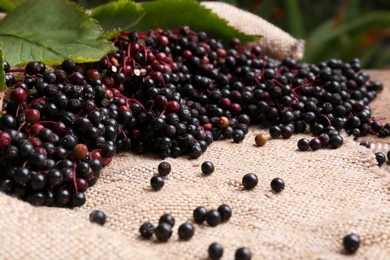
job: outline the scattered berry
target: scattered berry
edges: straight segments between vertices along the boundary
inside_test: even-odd
[[[382,166],[385,162],[386,161],[386,157],[385,157],[384,153],[380,152],[376,152],[378,153],[375,153],[375,156],[378,166]]]
[[[151,187],[157,191],[161,189],[164,185],[164,179],[160,176],[153,176],[150,181],[150,183]]]
[[[249,173],[245,175],[244,175],[242,179],[242,185],[243,185],[245,189],[252,189],[256,187],[258,183],[258,180],[257,176],[253,173]]]
[[[194,220],[197,224],[201,224],[205,221],[206,217],[207,209],[205,207],[199,206],[201,207],[197,207],[193,212],[193,216]]]
[[[174,217],[170,214],[164,214],[160,217],[159,221],[159,225],[161,223],[166,223],[170,225],[172,227],[174,226],[175,222],[175,221]]]
[[[207,212],[205,218],[206,221],[209,226],[214,227],[221,223],[222,219],[220,212],[217,210],[211,210]]]
[[[223,204],[218,207],[218,212],[220,213],[221,217],[221,221],[223,222],[227,221],[231,218],[232,214],[232,210],[230,206],[225,204]]]
[[[278,193],[284,190],[285,185],[284,181],[280,178],[274,178],[271,182],[271,189],[276,193]]]
[[[308,151],[310,147],[310,140],[306,138],[301,138],[298,142],[298,149],[302,151]]]
[[[103,226],[104,225],[106,221],[106,217],[105,213],[101,210],[96,210],[92,212],[89,217],[91,223],[96,223]]]
[[[168,241],[169,239],[172,235],[172,226],[167,223],[163,222],[165,223],[161,223],[155,228],[154,233],[158,240],[164,242]]]
[[[264,146],[267,140],[266,136],[262,134],[257,134],[255,137],[255,142],[257,146]]]
[[[344,248],[347,252],[351,254],[355,253],[358,249],[360,245],[360,239],[356,234],[350,233],[352,234],[346,235],[343,239],[343,244]]]
[[[202,172],[206,175],[209,175],[214,172],[214,167],[213,163],[209,161],[206,161],[202,163],[201,168]]]
[[[142,224],[139,229],[140,234],[143,238],[147,239],[151,238],[154,233],[154,228],[153,224],[149,222],[146,222]]]
[[[195,230],[194,226],[190,223],[184,223],[180,225],[178,231],[179,238],[183,240],[188,240],[192,238],[195,232]]]
[[[210,259],[214,260],[219,259],[223,256],[223,252],[224,252],[223,248],[221,244],[215,242],[215,243],[210,244],[209,248],[208,249],[208,254]]]
[[[161,162],[158,166],[158,171],[159,175],[164,177],[168,175],[171,171],[171,165],[167,162]]]
[[[242,248],[238,248],[235,253],[235,260],[248,260],[252,259],[252,254],[249,248],[245,247],[240,247]]]

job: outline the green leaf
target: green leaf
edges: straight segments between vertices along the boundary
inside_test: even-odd
[[[221,39],[230,39],[236,37],[240,39],[243,43],[258,40],[260,36],[247,35],[228,25],[227,21],[221,18],[210,10],[195,1],[187,0],[159,0],[161,1],[146,2],[141,5],[146,12],[144,18],[132,28],[132,30],[145,31],[156,28],[167,29],[174,29],[186,25],[190,26],[193,30],[207,32],[209,36]]]
[[[1,9],[6,12],[8,12],[12,10],[16,7],[16,5],[13,1],[7,0],[0,0],[0,9]]]
[[[76,5],[62,0],[31,0],[19,6],[8,14],[0,23],[0,39],[3,43],[3,49],[5,54],[5,58],[12,66],[24,64],[32,60],[41,61],[49,65],[60,64],[65,57],[72,58],[75,62],[90,62],[97,61],[107,53],[114,50],[113,44],[104,39],[102,30],[95,20],[88,16],[84,10]]]
[[[145,10],[139,5],[129,0],[124,0],[126,1],[112,2],[108,3],[104,5],[100,6],[93,10],[91,15],[94,19],[98,20],[103,29],[108,36],[112,36],[116,34],[120,31],[127,30],[131,27],[138,23],[145,14]]]

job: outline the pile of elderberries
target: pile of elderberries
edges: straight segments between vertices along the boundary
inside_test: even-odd
[[[374,119],[368,105],[383,88],[382,83],[370,79],[367,73],[361,71],[360,61],[356,59],[346,63],[333,59],[317,64],[298,63],[290,57],[278,62],[264,55],[259,46],[247,48],[236,39],[232,39],[228,48],[219,41],[208,37],[205,32],[195,32],[186,26],[176,30],[156,30],[145,33],[123,32],[112,40],[118,51],[106,55],[97,63],[77,64],[66,58],[59,67],[49,68],[40,62],[31,61],[23,68],[11,68],[8,62],[4,63],[7,88],[0,125],[0,190],[36,205],[75,207],[82,206],[86,200],[84,192],[98,180],[102,167],[110,163],[113,156],[117,153],[129,151],[139,154],[150,152],[159,154],[161,158],[184,156],[197,159],[214,140],[231,139],[238,144],[243,140],[250,124],[268,127],[272,137],[288,138],[295,133],[310,133],[315,137],[328,140],[328,144],[316,142],[315,148],[338,147],[343,143],[338,131],[343,130],[356,137],[373,134],[383,137],[390,135],[390,126]]]

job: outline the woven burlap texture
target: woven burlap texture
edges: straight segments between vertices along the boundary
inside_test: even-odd
[[[304,40],[300,40],[296,39],[289,34],[272,24],[258,16],[246,11],[240,9],[226,3],[220,2],[202,2],[202,5],[210,9],[219,16],[227,21],[232,26],[249,35],[261,35],[262,37],[259,41],[248,44],[251,45],[260,45],[264,53],[272,58],[280,60],[286,57],[291,57],[295,59],[302,59],[304,51]]]
[[[0,229],[0,257],[11,259],[41,258],[48,259],[81,258],[86,259],[207,259],[207,247],[213,242],[220,242],[225,248],[224,259],[233,259],[235,249],[245,245],[252,250],[255,259],[266,259],[275,258],[334,259],[343,257],[341,242],[342,237],[350,232],[356,232],[362,238],[362,246],[355,256],[376,259],[383,259],[390,254],[390,226],[389,173],[377,167],[373,152],[348,139],[342,148],[335,150],[321,150],[314,152],[301,152],[296,149],[296,141],[303,136],[295,136],[288,140],[269,140],[263,148],[254,146],[254,134],[266,131],[252,127],[244,143],[234,144],[229,141],[214,142],[208,150],[197,161],[185,158],[167,159],[173,167],[163,189],[157,192],[152,190],[149,185],[150,178],[157,172],[157,165],[162,160],[152,157],[127,154],[117,156],[110,165],[103,170],[101,178],[95,186],[87,191],[87,204],[81,208],[66,209],[35,207],[3,194],[0,195]],[[189,241],[179,241],[176,229],[181,223],[192,220],[192,212],[198,205],[212,209],[223,203],[230,205],[233,210],[233,216],[228,222],[215,227],[195,224],[195,236]],[[148,220],[155,224],[163,213],[171,213],[176,219],[173,237],[166,243],[160,243],[153,239],[149,241],[140,239],[138,229],[143,222]],[[248,191],[242,189],[241,183],[242,175],[253,171],[259,178],[259,184],[254,190]],[[103,227],[88,222],[89,213],[96,209],[103,209],[107,215],[107,224]],[[282,177],[287,184],[283,193],[275,194],[270,191],[270,181],[276,177]],[[199,165],[206,160],[213,161],[216,171],[209,176],[202,176]]]

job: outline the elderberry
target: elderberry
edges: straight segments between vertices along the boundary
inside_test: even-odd
[[[210,244],[208,248],[208,254],[209,258],[214,260],[219,259],[223,256],[223,252],[224,252],[222,245],[216,242],[211,244]]]
[[[106,221],[106,217],[105,213],[101,210],[96,210],[92,212],[91,211],[89,218],[92,223],[96,223],[103,226],[104,225]]]
[[[343,238],[343,243],[344,249],[345,249],[347,253],[351,254],[355,253],[358,249],[360,245],[360,239],[356,234],[352,233],[347,235]]]

